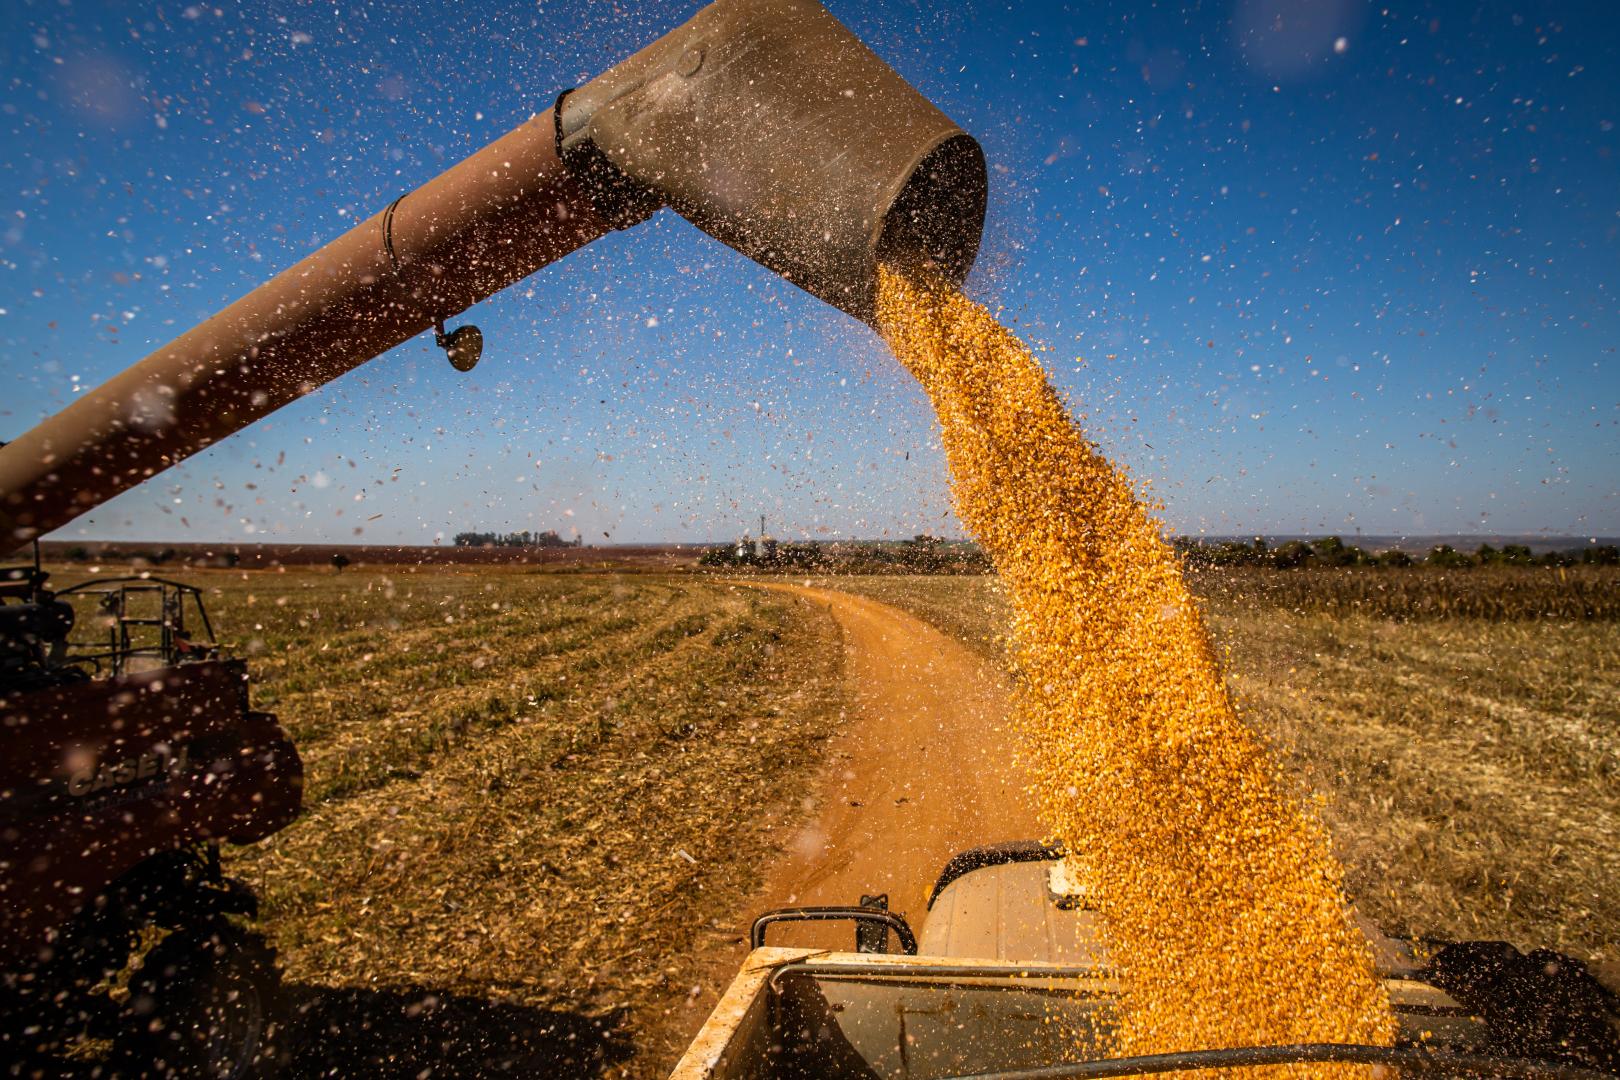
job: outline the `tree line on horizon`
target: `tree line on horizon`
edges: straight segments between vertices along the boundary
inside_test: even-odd
[[[1620,547],[1605,544],[1537,554],[1523,544],[1481,545],[1469,552],[1442,543],[1419,555],[1396,548],[1370,552],[1335,535],[1311,540],[1292,540],[1274,545],[1261,537],[1249,542],[1239,540],[1211,541],[1186,537],[1174,537],[1170,543],[1186,566],[1193,568],[1254,567],[1287,570],[1316,567],[1339,568],[1391,568],[1426,567],[1460,569],[1490,566],[1552,567],[1593,566],[1620,566]],[[868,541],[736,543],[706,548],[699,557],[700,566],[720,569],[835,574],[890,573],[941,574],[992,574],[994,566],[974,542],[948,542],[922,534],[907,541]]]
[[[773,540],[745,541],[706,548],[699,557],[698,564],[705,567],[772,572],[806,572],[824,574],[987,574],[993,570],[989,559],[976,544],[947,541],[924,533],[902,541],[830,541],[778,542]]]
[[[1435,545],[1426,553],[1417,556],[1396,547],[1372,553],[1335,535],[1311,540],[1292,540],[1273,546],[1260,536],[1251,542],[1237,540],[1211,541],[1179,536],[1170,542],[1186,564],[1195,567],[1264,567],[1282,569],[1313,567],[1376,567],[1399,568],[1418,566],[1461,568],[1488,566],[1522,566],[1567,567],[1579,565],[1620,566],[1620,546],[1596,545],[1575,549],[1536,553],[1523,544],[1505,544],[1498,548],[1485,542],[1472,552],[1461,551],[1448,544]]]
[[[582,546],[582,537],[571,540],[563,539],[556,530],[546,530],[536,533],[525,531],[506,533],[467,531],[454,534],[453,546],[460,547],[503,548],[549,548]]]
[[[1194,568],[1259,567],[1277,569],[1370,567],[1375,568],[1429,567],[1459,569],[1493,566],[1549,567],[1620,566],[1620,546],[1607,544],[1538,553],[1521,544],[1481,544],[1470,552],[1442,543],[1419,555],[1396,548],[1370,552],[1335,535],[1311,540],[1291,540],[1273,545],[1262,537],[1249,541],[1175,537],[1170,542],[1186,566]],[[989,559],[975,543],[919,535],[908,540],[768,542],[718,545],[704,549],[697,560],[703,567],[797,572],[860,573],[979,574],[994,572]],[[57,542],[46,555],[74,563],[125,559],[159,566],[172,562],[233,568],[243,561],[240,553],[226,546],[202,554],[169,546],[107,543],[63,547]],[[582,538],[564,539],[554,529],[536,532],[467,531],[454,535],[453,546],[460,548],[553,548],[582,546]]]

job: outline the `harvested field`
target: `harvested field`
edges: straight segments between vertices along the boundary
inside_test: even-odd
[[[1616,876],[1616,836],[1620,836],[1620,622],[1456,616],[1413,619],[1337,613],[1333,602],[1298,604],[1292,583],[1280,587],[1289,604],[1267,602],[1264,584],[1235,596],[1195,580],[1244,713],[1281,748],[1292,771],[1326,799],[1325,817],[1347,871],[1347,888],[1362,911],[1390,931],[1450,938],[1504,938],[1524,947],[1549,946],[1601,962],[1611,985],[1620,979],[1620,882]],[[996,578],[887,577],[822,579],[816,584],[856,592],[905,608],[989,656],[1001,658],[1005,603]],[[1262,572],[1287,582],[1306,579],[1292,572]]]
[[[262,897],[261,927],[273,941],[306,1012],[292,1044],[292,1075],[413,1075],[422,1067],[459,1074],[579,1075],[610,1064],[612,1074],[662,1076],[715,1001],[713,969],[729,973],[741,955],[736,931],[785,825],[794,821],[840,711],[842,649],[836,624],[820,609],[789,597],[705,579],[439,570],[428,574],[191,571],[225,640],[253,665],[255,705],[277,713],[300,747],[308,773],[304,815],[268,842],[228,853],[228,871],[248,881]]]
[[[178,575],[203,587],[221,636],[254,667],[256,705],[277,712],[298,741],[308,769],[307,815],[268,844],[231,853],[231,868],[262,892],[267,929],[305,1008],[292,1075],[379,1075],[452,1056],[458,1068],[545,1072],[559,1061],[637,1076],[663,1076],[741,954],[735,939],[779,844],[795,831],[845,698],[842,633],[821,607],[702,576],[543,574],[501,567],[189,572]],[[1615,962],[1620,934],[1612,839],[1620,830],[1620,623],[1605,620],[1389,618],[1268,602],[1264,579],[1239,597],[1198,587],[1245,711],[1287,750],[1292,769],[1329,799],[1325,814],[1359,906],[1388,929],[1453,937],[1501,937]],[[995,577],[833,577],[814,584],[873,597],[913,613],[999,663],[1004,606]],[[59,567],[61,585],[82,576],[82,568]]]

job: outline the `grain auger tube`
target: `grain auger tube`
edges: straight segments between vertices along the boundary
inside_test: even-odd
[[[973,264],[982,230],[987,188],[983,155],[977,144],[813,0],[721,0],[433,180],[391,202],[380,212],[0,449],[0,551],[39,537],[377,355],[430,328],[458,370],[475,364],[484,344],[475,326],[445,329],[446,319],[612,230],[631,227],[665,206],[810,293],[865,322],[873,320],[876,262],[923,263],[958,284]]]

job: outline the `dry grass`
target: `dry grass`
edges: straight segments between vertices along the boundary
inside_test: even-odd
[[[840,710],[842,648],[837,627],[822,609],[782,596],[705,579],[436,570],[412,574],[378,571],[188,572],[187,579],[207,589],[214,623],[255,671],[254,705],[277,713],[297,742],[308,770],[304,814],[270,841],[228,852],[228,871],[247,880],[262,898],[262,924],[314,1018],[294,1051],[294,1075],[413,1075],[424,1065],[463,1076],[525,1068],[534,1075],[585,1072],[624,1052],[584,1018],[606,1017],[634,1047],[611,1071],[651,1077],[665,1075],[731,975],[746,905],[809,785]],[[422,1012],[445,1009],[459,1003],[430,1027]]]
[[[1533,618],[1492,620],[1470,617],[1406,619],[1306,610],[1264,601],[1264,589],[1211,598],[1201,589],[1212,630],[1226,653],[1228,674],[1244,713],[1284,751],[1294,772],[1327,799],[1326,816],[1354,899],[1363,911],[1391,931],[1447,938],[1503,938],[1522,946],[1550,946],[1613,966],[1620,958],[1620,882],[1616,873],[1620,824],[1620,623]],[[817,584],[856,591],[907,609],[986,654],[1000,658],[1006,608],[996,578],[829,578]]]
[[[1620,944],[1620,904],[1614,871],[1620,818],[1620,633],[1614,623],[1490,622],[1472,619],[1405,625],[1368,617],[1300,616],[1279,612],[1217,617],[1218,634],[1231,646],[1230,678],[1248,715],[1264,726],[1309,785],[1329,795],[1328,821],[1349,871],[1348,886],[1367,915],[1395,931],[1452,938],[1499,938],[1614,961]]]

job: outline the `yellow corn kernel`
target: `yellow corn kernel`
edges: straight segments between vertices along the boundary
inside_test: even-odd
[[[1102,916],[1111,958],[1127,983],[1117,1051],[1131,1053],[1301,1042],[1390,1043],[1396,1031],[1392,1010],[1373,970],[1367,942],[1350,922],[1337,865],[1320,820],[1282,778],[1263,740],[1237,716],[1203,623],[1173,553],[1128,480],[1079,431],[1033,355],[986,310],[947,286],[885,266],[879,273],[879,326],[897,358],[924,386],[940,421],[957,513],[993,560],[1012,600],[1019,731],[1046,826],[1076,857],[1075,869]],[[1266,1075],[1344,1075],[1351,1066],[1301,1065]]]

